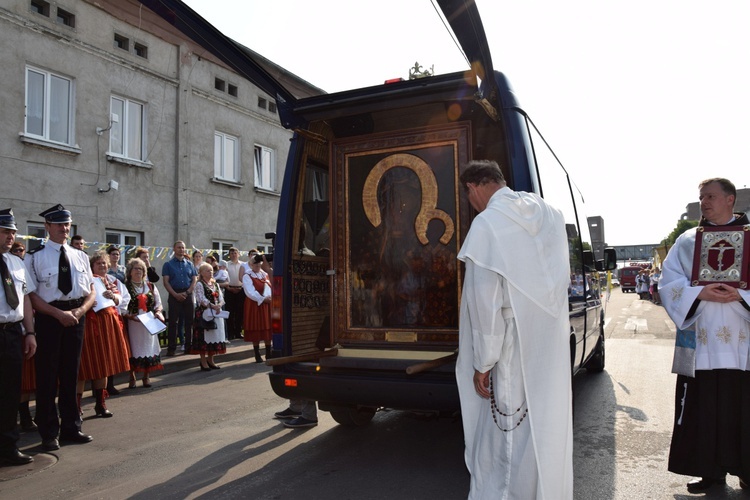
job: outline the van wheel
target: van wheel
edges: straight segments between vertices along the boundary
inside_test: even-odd
[[[330,410],[330,412],[332,417],[338,424],[349,427],[357,427],[364,426],[370,423],[376,412],[376,410],[372,408],[340,408],[342,409]]]
[[[599,336],[595,350],[592,356],[586,365],[587,371],[594,373],[600,373],[604,370],[605,366],[605,347],[604,336],[603,331]]]

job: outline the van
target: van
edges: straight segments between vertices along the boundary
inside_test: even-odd
[[[460,409],[454,369],[458,339],[458,324],[463,268],[456,258],[475,214],[457,181],[469,159],[497,160],[511,189],[537,192],[564,213],[570,253],[570,320],[569,353],[572,374],[584,368],[597,373],[605,369],[604,310],[598,271],[615,269],[616,257],[613,249],[605,249],[603,261],[595,261],[582,195],[519,103],[505,75],[493,70],[479,14],[473,2],[437,0],[474,69],[457,73],[403,81],[296,100],[268,75],[258,71],[255,83],[276,97],[282,124],[294,131],[285,169],[274,244],[273,307],[273,370],[269,376],[274,392],[284,398],[314,400],[341,425],[364,426],[380,408],[452,413]],[[250,76],[254,63],[232,50],[232,42],[214,33],[198,33],[198,38],[211,36],[210,51]],[[173,2],[160,1],[181,10],[176,18],[198,15]]]
[[[635,292],[636,288],[636,279],[639,273],[644,269],[648,267],[648,264],[628,264],[619,269],[619,277],[622,293]]]

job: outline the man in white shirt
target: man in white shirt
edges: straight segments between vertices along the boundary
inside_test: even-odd
[[[0,463],[8,465],[24,465],[33,461],[32,457],[20,452],[16,447],[19,436],[16,426],[16,413],[21,394],[22,361],[24,356],[29,360],[36,352],[36,341],[33,322],[31,301],[28,294],[34,291],[34,284],[28,279],[26,269],[21,259],[9,252],[15,240],[16,226],[12,209],[0,210],[0,276],[3,282],[0,291]]]
[[[85,253],[67,244],[72,221],[71,212],[59,204],[39,214],[45,221],[45,228],[49,236],[47,243],[29,252],[25,261],[36,290],[31,293],[31,302],[35,311],[35,323],[38,345],[36,357],[37,406],[35,419],[42,441],[42,448],[48,451],[58,450],[61,442],[88,443],[94,438],[81,432],[82,421],[78,410],[76,389],[84,331],[85,314],[93,305],[95,298],[93,279],[88,257]],[[59,398],[55,406],[55,395]]]

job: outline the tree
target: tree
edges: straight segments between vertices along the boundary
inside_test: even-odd
[[[670,246],[674,244],[675,240],[683,233],[688,230],[698,225],[699,221],[695,220],[689,220],[683,219],[678,221],[676,226],[672,232],[661,242],[662,245],[666,245]]]

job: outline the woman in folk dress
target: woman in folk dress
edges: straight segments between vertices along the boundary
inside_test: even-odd
[[[150,373],[155,370],[163,368],[160,359],[161,348],[159,342],[158,334],[151,334],[147,328],[141,323],[137,316],[151,311],[156,318],[165,323],[162,311],[163,307],[158,290],[154,285],[147,280],[147,268],[144,262],[135,257],[128,262],[126,274],[126,287],[132,298],[124,318],[128,319],[128,330],[131,352],[129,389],[136,388],[136,371],[143,373],[142,378],[143,387],[151,388]]]
[[[201,319],[211,318],[216,314],[220,313],[224,304],[223,294],[220,287],[213,278],[213,267],[207,263],[202,263],[198,269],[199,280],[196,285],[194,293],[196,305],[195,319],[193,323],[193,340],[190,354],[200,354],[200,367],[203,372],[221,368],[214,363],[214,355],[226,353],[226,342],[224,320],[220,318],[214,319],[217,329],[203,329]],[[214,314],[203,314],[211,310]]]

